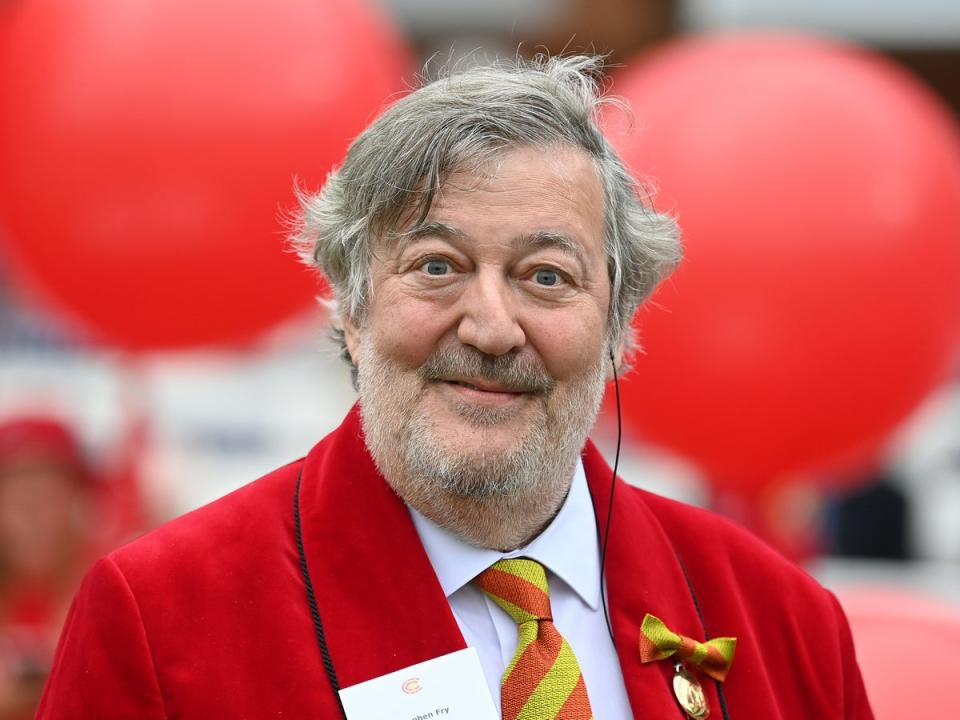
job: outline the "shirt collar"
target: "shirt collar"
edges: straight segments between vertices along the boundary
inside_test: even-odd
[[[465,542],[408,506],[417,532],[445,594],[448,598],[471,581],[481,572],[501,558],[529,557],[541,563],[568,585],[591,609],[596,610],[600,602],[600,563],[595,514],[582,464],[578,459],[569,493],[558,513],[544,531],[527,545],[507,553],[475,547]],[[577,552],[569,551],[575,547]]]

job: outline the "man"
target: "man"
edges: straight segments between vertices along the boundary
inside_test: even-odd
[[[845,619],[834,599],[799,570],[720,518],[623,486],[587,439],[607,378],[631,347],[629,322],[638,305],[679,260],[674,223],[641,204],[634,181],[597,128],[596,59],[576,57],[466,71],[428,85],[395,103],[359,137],[317,197],[306,197],[299,240],[335,288],[338,339],[354,370],[360,401],[341,426],[302,459],[109,555],[92,570],[73,607],[39,717],[61,718],[344,717],[336,692],[471,646],[479,657],[477,672],[503,718],[665,718],[718,716],[744,718],[871,718]],[[729,666],[732,641],[703,645],[709,634],[736,637],[735,661]],[[404,691],[420,692],[419,674],[404,682]]]

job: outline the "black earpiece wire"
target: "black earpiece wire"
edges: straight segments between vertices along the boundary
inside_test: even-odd
[[[603,610],[608,632],[612,643],[616,646],[606,598],[605,575],[605,567],[613,507],[622,437],[622,426],[621,399],[615,357],[612,350],[609,355],[612,367],[615,390],[617,417],[617,439],[607,516],[604,532],[601,541],[600,585]],[[680,556],[674,548],[676,557],[684,576],[706,639],[710,638],[706,625],[701,607],[691,579]],[[729,720],[729,713],[722,685],[719,681],[715,681],[723,720]]]
[[[606,597],[605,576],[605,566],[612,515],[622,436],[621,402],[618,377],[615,358],[612,348],[609,355],[612,367],[615,390],[617,417],[617,439],[607,516],[603,535],[601,539],[600,580],[601,599],[606,623],[611,642],[616,646]]]

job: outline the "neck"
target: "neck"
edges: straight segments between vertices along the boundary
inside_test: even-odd
[[[402,499],[423,515],[466,542],[474,546],[506,552],[528,545],[550,524],[565,500],[572,481],[572,471],[564,483],[556,482],[549,486],[507,496],[502,495],[477,498],[457,496],[447,493],[427,495],[409,487],[402,489],[392,482],[390,484]]]

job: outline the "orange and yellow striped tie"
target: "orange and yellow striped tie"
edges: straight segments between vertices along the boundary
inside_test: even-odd
[[[593,716],[581,671],[572,649],[553,624],[546,573],[542,565],[530,559],[501,559],[477,577],[477,585],[518,624],[519,638],[517,649],[503,676],[501,691],[503,720],[592,720]]]

